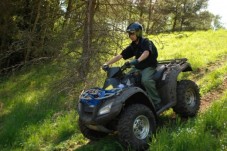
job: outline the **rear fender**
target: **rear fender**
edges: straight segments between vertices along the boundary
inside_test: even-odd
[[[186,62],[180,66],[180,69],[182,72],[193,71],[190,63]]]
[[[182,72],[192,71],[192,69],[190,63],[186,62],[182,64],[166,70],[163,75],[162,80],[165,84],[158,90],[162,101],[163,101],[163,104],[173,103],[171,104],[175,105],[177,101],[176,93],[177,83],[177,79],[178,75]]]

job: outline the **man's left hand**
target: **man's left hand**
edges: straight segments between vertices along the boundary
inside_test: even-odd
[[[135,65],[139,63],[140,62],[136,59],[134,59],[129,62],[131,65]]]

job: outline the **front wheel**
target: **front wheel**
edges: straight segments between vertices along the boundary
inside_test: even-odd
[[[148,144],[150,140],[151,142],[152,135],[155,131],[156,127],[156,123],[155,118],[153,113],[147,106],[140,104],[135,104],[126,108],[121,115],[119,120],[118,127],[118,134],[119,140],[124,146],[128,147],[128,146],[136,150],[144,150],[148,148],[149,146]]]
[[[196,115],[200,107],[200,98],[199,89],[195,82],[194,82],[190,80],[183,80],[179,82],[178,81],[177,88],[177,102],[176,106],[173,107],[173,110],[178,114],[179,114],[184,117],[191,117]]]

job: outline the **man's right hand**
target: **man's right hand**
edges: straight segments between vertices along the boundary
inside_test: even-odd
[[[108,70],[109,66],[110,65],[104,64],[103,63],[102,68],[105,72],[106,71]]]
[[[124,64],[125,67],[130,67],[131,65],[129,61],[126,61]]]

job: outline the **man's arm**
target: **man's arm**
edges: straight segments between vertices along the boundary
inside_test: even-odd
[[[144,60],[149,56],[149,51],[147,50],[146,49],[138,59],[134,59],[129,62],[129,64],[134,65],[135,65]]]
[[[142,54],[137,60],[139,61],[137,62],[140,62],[146,59],[149,55],[149,51],[147,50],[145,50]]]
[[[122,58],[122,57],[121,53],[120,55],[118,55],[113,58],[104,64],[106,65],[110,65],[118,61]]]

